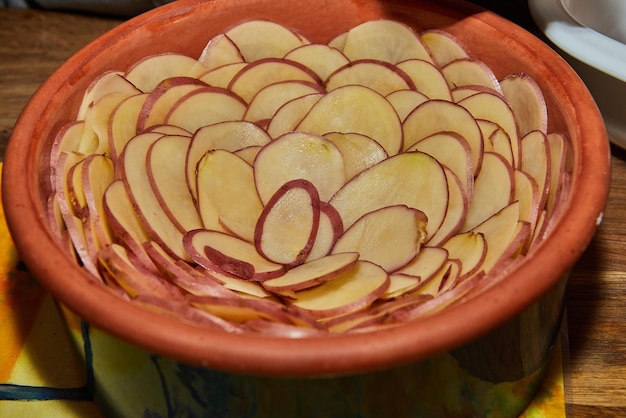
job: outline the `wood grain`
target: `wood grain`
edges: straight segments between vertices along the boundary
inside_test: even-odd
[[[626,152],[614,147],[612,156],[613,174],[611,193],[602,224],[590,246],[572,272],[567,297],[567,306],[569,345],[569,358],[566,362],[566,396],[569,417],[611,417],[626,416],[626,172]],[[0,9],[0,159],[17,118],[30,97],[41,83],[68,57],[97,36],[118,24],[121,20],[28,10]]]
[[[6,144],[16,120],[29,99],[43,81],[70,56],[96,37],[120,23],[120,20],[105,19],[69,14],[0,8],[0,156],[3,155]]]
[[[603,221],[593,241],[571,274],[567,298],[569,337],[569,355],[567,391],[571,405],[570,416],[580,417],[595,416],[626,416],[626,306],[623,301],[626,293],[626,151],[613,147],[611,190]]]

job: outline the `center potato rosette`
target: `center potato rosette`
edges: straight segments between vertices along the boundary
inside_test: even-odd
[[[383,20],[364,22],[326,44],[314,43],[297,31],[266,20],[245,21],[210,40],[198,59],[174,53],[148,56],[126,71],[110,71],[95,79],[85,93],[76,120],[61,129],[52,147],[53,187],[48,211],[58,229],[58,238],[93,276],[123,297],[168,315],[233,332],[260,332],[294,337],[374,329],[416,319],[435,312],[493,284],[546,234],[568,178],[567,142],[560,134],[547,132],[547,109],[537,83],[522,73],[499,78],[450,34],[434,29],[418,33],[398,22]]]

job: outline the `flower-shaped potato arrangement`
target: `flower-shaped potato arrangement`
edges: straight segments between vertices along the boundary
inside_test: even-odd
[[[522,73],[500,79],[449,33],[436,29],[419,32],[389,19],[362,23],[325,44],[314,43],[297,31],[267,20],[245,21],[210,40],[198,59],[172,52],[146,57],[126,71],[105,72],[88,87],[75,120],[59,131],[51,151],[52,189],[48,209],[61,241],[82,266],[119,295],[161,313],[232,332],[257,332],[293,337],[376,329],[429,315],[493,283],[517,263],[546,232],[567,187],[567,142],[560,134],[548,132],[546,103],[535,81]]]

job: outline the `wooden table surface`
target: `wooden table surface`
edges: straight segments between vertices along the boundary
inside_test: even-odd
[[[590,246],[572,273],[567,296],[567,318],[569,341],[569,357],[566,361],[565,385],[568,417],[626,417],[626,151],[613,147],[613,177],[610,197],[603,222]],[[30,97],[41,83],[68,57],[91,40],[122,21],[118,20],[58,13],[0,8],[0,159],[17,118]]]

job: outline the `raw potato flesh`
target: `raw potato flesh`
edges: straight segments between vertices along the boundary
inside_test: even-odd
[[[345,173],[342,155],[332,142],[320,136],[302,132],[292,132],[275,139],[261,150],[254,161],[254,175],[258,192],[262,201],[266,204],[278,189],[284,184],[292,180],[305,179],[314,185],[321,200],[328,201],[333,195],[345,182]],[[285,165],[285,160],[290,163]]]
[[[345,252],[330,255],[317,259],[308,263],[304,263],[291,269],[283,276],[263,282],[263,287],[276,293],[283,294],[288,291],[290,295],[295,291],[313,287],[326,281],[331,280],[333,276],[350,268],[355,264],[360,254],[353,252]]]
[[[228,230],[233,234],[253,243],[256,223],[263,210],[263,206],[254,184],[254,176],[252,168],[247,162],[235,154],[222,149],[209,150],[200,160],[196,166],[197,208],[204,228],[216,230]],[[237,190],[236,194],[230,191]]]
[[[430,51],[435,61],[439,66],[443,66],[457,59],[466,59],[470,57],[470,55],[460,42],[451,34],[442,30],[434,29],[430,29],[422,32],[421,35],[421,40]]]
[[[289,267],[300,265],[308,256],[315,241],[320,219],[320,197],[315,187],[311,182],[301,179],[296,179],[286,183],[278,189],[266,204],[257,221],[254,237],[254,241],[258,251],[264,258]]]
[[[370,137],[380,143],[389,155],[396,155],[402,147],[402,130],[399,118],[392,105],[381,95],[368,87],[357,85],[346,85],[331,91],[314,104],[310,110],[296,127],[297,131],[305,131],[323,135],[330,132],[350,132],[359,133]],[[351,109],[347,113],[345,109]]]
[[[187,159],[185,163],[187,183],[193,197],[197,200],[196,175],[197,164],[200,160],[207,152],[218,149],[234,152],[253,146],[264,146],[272,140],[267,133],[257,125],[249,122],[241,121],[226,121],[219,123],[205,126],[197,130],[194,134],[191,142],[187,151]]]
[[[317,318],[326,318],[360,310],[371,303],[385,292],[389,285],[389,277],[386,271],[379,266],[370,262],[359,260],[352,268],[340,274],[332,280],[328,281],[317,287],[299,292],[295,295],[295,299],[288,302],[298,309],[308,313]]]
[[[170,52],[146,57],[126,70],[111,70],[92,81],[84,93],[76,118],[58,131],[49,154],[52,192],[47,201],[48,218],[69,254],[98,280],[123,298],[157,313],[226,332],[251,333],[288,338],[305,338],[332,333],[369,332],[432,315],[491,286],[521,261],[550,230],[570,189],[571,158],[568,139],[548,129],[548,108],[536,81],[522,73],[499,78],[457,38],[438,28],[417,32],[399,21],[379,20],[365,22],[320,45],[295,29],[258,18],[231,27],[209,40],[198,58]]]
[[[387,20],[375,20],[360,24],[348,31],[342,51],[351,61],[362,59],[375,59],[393,64],[410,59],[432,60],[430,53],[423,44],[417,33],[407,26],[398,22]]]
[[[326,89],[330,91],[342,86],[351,85],[359,85],[368,87],[384,96],[399,90],[415,90],[416,88],[413,82],[406,73],[396,66],[387,63],[383,61],[367,60],[353,61],[338,69],[327,78],[325,85]]]
[[[344,226],[348,228],[362,216],[369,212],[393,205],[403,205],[422,211],[428,219],[426,230],[428,236],[434,234],[445,218],[449,201],[447,181],[443,166],[432,157],[426,154],[418,152],[409,152],[395,155],[369,168],[353,178],[342,187],[333,197],[329,203],[336,208],[344,222]]]
[[[360,255],[360,259],[370,261],[382,267],[388,272],[392,272],[404,266],[414,259],[425,240],[427,219],[423,212],[405,206],[399,205],[379,209],[365,214],[358,220],[338,239],[333,248],[332,253],[355,252]]]
[[[185,168],[186,151],[192,138],[184,136],[165,135],[152,144],[146,156],[146,167],[151,187],[161,205],[172,222],[183,232],[192,229],[196,229],[202,226],[200,217],[193,202],[192,196],[187,187]]]

